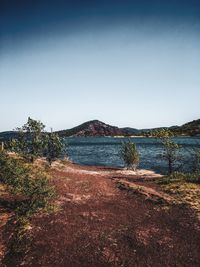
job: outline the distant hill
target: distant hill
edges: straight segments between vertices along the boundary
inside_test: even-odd
[[[177,126],[171,127],[171,129],[175,134],[180,135],[198,136],[200,136],[200,119],[196,120],[194,120],[185,124],[183,124],[183,125],[179,127]]]
[[[6,132],[1,132],[0,135],[0,141],[7,141],[12,139],[17,138],[18,134],[16,131],[4,131]]]
[[[93,120],[84,123],[78,126],[67,130],[57,131],[57,132],[61,137],[64,136],[121,136],[126,135],[128,134],[126,130],[118,128],[119,127],[109,125],[102,122],[98,120]]]
[[[61,137],[78,136],[133,136],[131,135],[141,136],[145,135],[146,132],[153,131],[157,130],[162,128],[169,129],[174,132],[175,135],[200,136],[200,119],[196,120],[194,120],[185,124],[181,126],[163,127],[147,129],[138,129],[129,127],[121,128],[107,124],[98,120],[94,120],[86,122],[73,128],[59,131],[55,132],[58,133]],[[8,132],[4,132],[0,133],[0,141],[6,141],[15,138],[17,138],[17,132],[15,131],[6,131]]]
[[[140,136],[145,135],[146,132],[158,130],[163,128],[168,129],[169,129],[174,132],[175,135],[183,135],[196,136],[200,136],[200,119],[198,119],[180,126],[163,127],[147,129],[138,129],[129,127],[121,128],[114,126],[112,126],[98,120],[94,120],[86,122],[78,126],[71,129],[59,131],[57,133],[61,136],[129,136],[133,135]]]
[[[141,130],[134,128],[129,127],[125,127],[123,128],[119,128],[127,134],[125,135],[136,135],[140,134]]]
[[[184,124],[181,126],[180,126],[162,127],[150,129],[144,129],[139,131],[139,134],[142,134],[149,131],[153,131],[161,129],[168,129],[172,131],[175,135],[180,136],[182,135],[187,136],[200,136],[200,119],[196,120],[194,120],[185,124]]]

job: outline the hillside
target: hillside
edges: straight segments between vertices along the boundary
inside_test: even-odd
[[[114,126],[112,126],[98,120],[94,120],[86,122],[78,126],[71,129],[59,131],[57,133],[61,136],[129,136],[134,135],[141,136],[145,134],[147,132],[156,130],[164,128],[169,129],[174,132],[175,135],[177,135],[200,136],[200,119],[199,119],[187,123],[181,126],[161,127],[157,128],[145,129],[138,129],[129,127],[121,128]]]
[[[171,130],[174,134],[180,136],[180,135],[191,136],[200,136],[200,119],[196,120],[194,120],[190,122],[186,123],[181,126],[162,127],[157,128],[145,129],[126,128],[122,128],[125,129],[128,135],[132,135],[130,134],[137,135],[142,135],[146,133],[146,132],[159,130],[162,129],[167,129]]]
[[[177,126],[178,127],[173,127],[172,130],[173,130],[175,134],[180,135],[198,136],[200,136],[200,119],[196,120],[194,120],[190,122],[186,123],[179,127]]]
[[[0,141],[7,141],[14,138],[17,138],[18,135],[16,131],[3,131],[5,132],[1,132],[0,135]]]
[[[66,130],[58,131],[57,133],[61,136],[121,136],[126,135],[128,134],[126,130],[118,128],[119,127],[109,125],[102,122],[98,120],[93,120],[84,123],[76,127]]]

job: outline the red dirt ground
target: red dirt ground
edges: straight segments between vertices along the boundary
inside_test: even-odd
[[[127,176],[118,173],[116,170],[93,167],[84,167],[71,164],[59,169],[55,164],[52,170],[53,179],[51,181],[55,187],[58,195],[57,203],[60,208],[56,213],[45,215],[35,216],[32,220],[32,229],[30,230],[33,238],[30,250],[24,257],[19,266],[32,267],[92,267],[117,266],[132,267],[136,266],[141,267],[145,266],[154,267],[185,267],[191,267],[200,266],[200,235],[199,224],[195,212],[185,206],[172,204],[168,205],[160,204],[151,201],[141,194],[119,189],[116,185],[116,179],[122,178],[131,181],[131,179],[135,181],[140,180],[141,177],[131,175]],[[157,186],[153,185],[146,181],[149,177],[146,177],[143,182],[138,183],[157,190]],[[8,266],[15,267],[16,263],[14,259],[10,258],[7,262]],[[1,230],[6,232],[5,227]]]

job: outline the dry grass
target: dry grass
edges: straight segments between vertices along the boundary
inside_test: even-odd
[[[183,181],[175,181],[171,180],[170,183],[162,185],[162,189],[163,188],[165,192],[172,194],[175,198],[177,198],[179,202],[186,204],[190,205],[189,206],[197,211],[198,217],[200,220],[200,184],[191,183]]]

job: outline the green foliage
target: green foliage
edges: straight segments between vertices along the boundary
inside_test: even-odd
[[[54,133],[51,132],[51,133],[46,134],[45,139],[45,155],[51,166],[52,161],[59,157],[60,153],[61,154],[63,147],[63,143],[61,141],[60,136],[59,138],[58,134]]]
[[[191,154],[192,167],[192,171],[195,173],[200,173],[200,150],[196,150],[198,151],[193,151]]]
[[[164,177],[164,178],[158,180],[157,183],[160,184],[168,184],[177,182],[181,182],[196,183],[196,184],[200,183],[200,172],[192,173],[173,172],[173,173],[169,175]]]
[[[167,177],[171,178],[169,179],[173,181],[177,181],[184,180],[186,178],[186,174],[181,172],[173,172],[172,174]]]
[[[151,136],[158,138],[162,139],[160,140],[165,140],[166,138],[170,138],[174,137],[174,136],[173,132],[168,129],[164,128],[158,130],[156,130],[152,132],[151,131]]]
[[[179,150],[181,147],[180,145],[174,142],[172,138],[174,137],[173,132],[172,132],[168,129],[162,129],[152,132],[152,136],[158,138],[163,146],[164,148],[164,150],[161,156],[163,159],[167,160],[168,164],[168,173],[171,174],[174,170],[174,164],[178,161],[180,160],[180,155],[178,154]]]
[[[152,133],[151,131],[146,131],[142,133],[142,136],[147,137],[151,137]]]
[[[15,208],[15,212],[17,216],[22,216],[28,217],[41,209],[47,208],[49,200],[54,196],[54,189],[50,186],[46,177],[42,177],[36,178],[31,176],[30,169],[24,166],[23,162],[18,159],[11,158],[5,152],[0,152],[0,182],[4,184],[9,192],[14,196],[17,201],[18,198],[17,204]]]
[[[120,155],[123,161],[124,161],[128,168],[135,170],[136,170],[137,167],[139,163],[139,154],[137,150],[136,145],[129,140],[128,142],[123,142],[121,146]]]
[[[21,164],[20,161],[10,157],[4,152],[0,152],[0,182],[6,185],[9,192],[16,195],[16,194],[21,192],[22,182],[25,176],[26,177],[28,174],[28,169]]]
[[[59,157],[63,148],[63,145],[60,138],[58,134],[52,132],[50,133],[45,132],[45,126],[42,122],[34,120],[30,118],[28,118],[28,122],[20,128],[16,129],[18,130],[18,137],[17,139],[13,139],[9,144],[9,149],[21,155],[32,162],[38,157],[42,156],[46,156],[46,157],[50,164],[51,166],[52,161]]]
[[[200,172],[197,172],[193,173],[189,173],[185,175],[185,181],[187,182],[199,184],[200,182]]]
[[[17,140],[12,140],[10,144],[11,150],[21,154],[32,162],[39,156],[41,156],[44,148],[44,132],[45,126],[42,122],[32,119],[29,116],[28,120],[29,121],[20,128],[16,128],[19,134],[19,136]]]
[[[15,225],[14,230],[12,236],[9,241],[8,246],[8,251],[4,259],[5,266],[10,266],[10,258],[15,258],[15,266],[18,266],[17,262],[21,259],[30,248],[31,240],[31,236],[27,230],[30,229],[29,222],[32,215],[40,211],[48,211],[52,206],[50,205],[51,201],[54,196],[54,188],[50,186],[46,177],[45,176],[35,177],[32,171],[33,166],[29,164],[30,168],[20,159],[13,158],[7,154],[3,150],[0,153],[0,183],[4,185],[5,190],[12,196],[11,207],[13,208]]]

